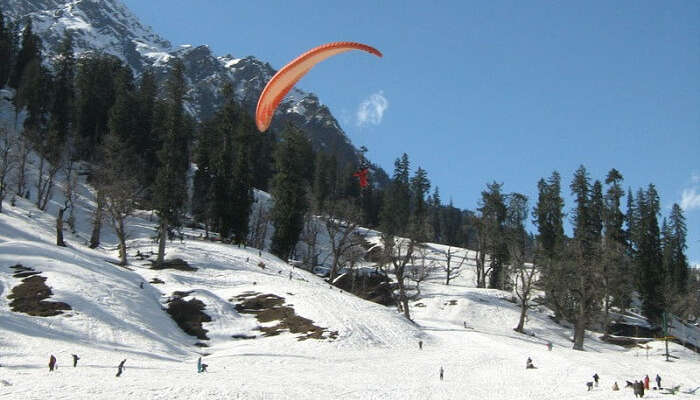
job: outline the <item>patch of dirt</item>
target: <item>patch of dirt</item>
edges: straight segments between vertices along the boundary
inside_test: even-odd
[[[193,292],[175,292],[172,297],[168,302],[168,306],[166,310],[171,317],[185,333],[196,337],[201,340],[210,340],[206,335],[207,330],[202,327],[202,322],[211,322],[211,317],[202,311],[206,308],[203,302],[195,298],[188,301],[183,300],[183,298]],[[201,346],[200,343],[195,345]]]
[[[612,344],[628,348],[632,348],[638,345],[645,344],[653,340],[651,339],[644,339],[631,337],[613,336],[607,336],[603,335],[599,337],[603,341]]]
[[[262,294],[254,292],[246,292],[230,300],[240,302],[234,306],[238,312],[244,314],[253,314],[262,323],[277,321],[279,322],[273,326],[259,327],[264,336],[274,336],[286,331],[295,334],[302,334],[296,338],[300,341],[310,339],[327,339],[332,340],[336,339],[338,335],[338,331],[331,331],[314,325],[312,320],[297,315],[291,305],[284,305],[285,298],[272,294]]]
[[[37,272],[32,269],[18,264],[11,267],[17,271],[13,276],[17,278],[24,278],[21,284],[14,287],[7,299],[13,299],[10,303],[11,310],[15,312],[21,312],[33,316],[45,317],[63,314],[63,310],[72,310],[71,306],[63,302],[53,302],[45,300],[53,294],[50,287],[45,284],[47,278],[37,275],[41,272]]]
[[[161,263],[157,263],[153,261],[151,263],[151,269],[157,270],[172,269],[183,271],[195,271],[198,269],[190,266],[186,261],[179,258],[174,258],[176,259],[165,260]]]

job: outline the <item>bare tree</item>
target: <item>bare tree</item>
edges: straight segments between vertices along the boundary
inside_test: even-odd
[[[458,251],[452,248],[453,247],[448,247],[447,251],[444,253],[445,257],[445,262],[443,268],[446,278],[445,285],[449,285],[451,280],[460,276],[463,270],[462,267],[464,263],[468,257],[468,251],[464,249],[464,253],[462,256],[458,256],[458,261],[457,265],[453,264],[453,257],[455,257]]]
[[[254,248],[261,249],[265,248],[265,242],[267,238],[267,234],[270,221],[270,210],[263,199],[258,199],[254,204],[250,223],[251,225],[248,241]]]
[[[332,260],[329,279],[332,283],[337,276],[340,269],[340,261],[345,254],[352,249],[355,244],[352,239],[358,225],[361,215],[361,211],[355,205],[345,199],[328,204],[328,214],[324,219],[326,231],[331,246]]]
[[[384,234],[382,238],[386,260],[388,260],[391,271],[395,276],[397,281],[398,292],[397,304],[400,311],[403,311],[405,317],[411,321],[407,291],[405,280],[407,277],[407,267],[412,258],[415,247],[415,241],[411,239],[398,238],[392,235]]]
[[[74,233],[73,203],[75,188],[77,184],[77,177],[75,173],[75,162],[72,157],[68,156],[64,166],[65,182],[63,191],[64,199],[62,206],[59,207],[56,219],[57,246],[66,247],[64,240],[63,231],[64,215],[66,211],[70,210],[70,215],[68,219],[68,223]]]
[[[304,266],[310,271],[312,271],[314,266],[318,264],[318,257],[320,253],[318,246],[319,235],[322,229],[322,225],[315,216],[310,213],[305,213],[304,224],[300,237],[300,242],[305,248],[303,252],[302,261]]]
[[[430,278],[438,268],[436,260],[429,256],[429,249],[423,245],[418,245],[414,247],[414,252],[411,258],[411,263],[407,275],[410,280],[415,283],[415,289],[416,293],[411,297],[416,298],[420,297],[420,284]]]
[[[103,219],[103,214],[105,202],[105,198],[104,193],[100,188],[97,188],[96,199],[96,207],[93,213],[93,227],[91,235],[89,247],[94,249],[100,245],[100,238],[101,230]]]
[[[27,165],[31,151],[31,148],[26,137],[22,134],[18,134],[15,143],[15,160],[14,160],[16,167],[15,181],[17,194],[22,197],[28,197],[26,194],[27,188],[26,183]]]
[[[7,180],[8,176],[14,167],[15,161],[13,158],[11,153],[14,146],[14,140],[11,136],[9,131],[5,126],[0,126],[0,212],[2,212],[2,202],[7,194],[8,184]]]

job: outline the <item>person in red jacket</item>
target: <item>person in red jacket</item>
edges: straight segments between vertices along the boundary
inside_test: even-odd
[[[650,386],[649,388],[650,379],[648,375],[646,375],[643,381],[644,381],[644,388],[647,390],[649,390]]]

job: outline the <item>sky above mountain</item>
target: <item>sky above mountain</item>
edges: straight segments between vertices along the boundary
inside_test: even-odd
[[[320,64],[299,83],[299,88],[316,93],[324,104],[328,105],[354,144],[369,147],[368,157],[391,173],[394,160],[406,151],[414,167],[424,167],[446,203],[451,199],[460,208],[475,209],[487,181],[503,182],[505,192],[524,192],[535,203],[537,181],[557,169],[562,175],[568,211],[574,206],[567,190],[574,170],[583,163],[593,179],[603,179],[610,168],[618,168],[633,191],[654,182],[660,192],[664,216],[675,202],[684,207],[688,228],[688,255],[692,262],[700,263],[700,27],[700,3],[693,1],[656,2],[644,1],[595,1],[576,4],[506,1],[436,2],[430,1],[380,2],[359,0],[351,2],[283,1],[250,2],[218,0],[122,0],[142,21],[174,44],[208,44],[216,54],[238,57],[253,55],[278,69],[301,53],[321,43],[346,40],[370,44],[384,53],[382,60],[361,52],[343,54]]]

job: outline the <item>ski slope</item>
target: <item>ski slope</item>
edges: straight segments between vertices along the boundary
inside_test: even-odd
[[[462,274],[447,287],[440,272],[421,284],[422,296],[410,303],[415,323],[407,321],[394,308],[363,301],[263,251],[194,239],[200,233],[189,231],[186,239],[168,242],[167,258],[184,258],[196,271],[154,270],[135,254],[150,255],[158,246],[152,239],[156,223],[149,212],[139,212],[130,221],[129,268],[117,267],[116,241],[108,225],[103,226],[102,246],[93,250],[85,246],[90,232],[89,211],[94,207],[92,190],[82,182],[79,188],[76,234],[66,233],[67,248],[55,247],[54,213],[62,199],[59,185],[47,213],[39,212],[30,200],[18,199],[14,208],[6,198],[0,218],[0,399],[469,399],[603,399],[632,398],[631,389],[624,389],[624,381],[661,374],[663,387],[681,385],[681,391],[700,386],[700,355],[671,343],[672,362],[663,361],[663,342],[652,342],[649,350],[627,349],[603,343],[593,331],[586,336],[585,353],[571,350],[571,330],[554,323],[547,308],[532,308],[526,326],[529,336],[513,332],[520,311],[507,292],[475,288],[473,265],[467,263]],[[284,332],[276,336],[263,337],[257,327],[270,325],[237,311],[231,298],[249,292],[282,296],[297,314],[330,331],[338,331],[337,339],[299,341],[296,334]],[[53,291],[52,301],[65,301],[74,309],[53,317],[34,317],[10,311],[8,293],[20,282],[8,267],[19,264],[39,270]],[[204,324],[209,340],[201,340],[184,333],[163,309],[175,290],[202,301],[212,321]],[[429,245],[425,255],[439,267],[445,246]],[[601,377],[600,386],[588,392],[585,385],[595,372]],[[200,355],[209,366],[209,373],[196,374],[196,361]],[[51,353],[58,358],[58,370],[49,373],[47,365]],[[125,373],[116,379],[116,365],[127,358]],[[649,391],[644,398],[668,398],[659,391]],[[531,356],[537,369],[525,370],[525,360]],[[71,353],[81,356],[77,369],[71,366]],[[617,393],[609,389],[616,380],[622,389]],[[437,375],[441,366],[445,371],[444,382]],[[233,335],[257,337],[253,339],[233,339]],[[547,351],[546,342],[553,342],[553,351]],[[696,398],[682,392],[678,398]],[[209,347],[196,347],[197,342],[205,342]],[[155,277],[165,283],[151,284]]]

